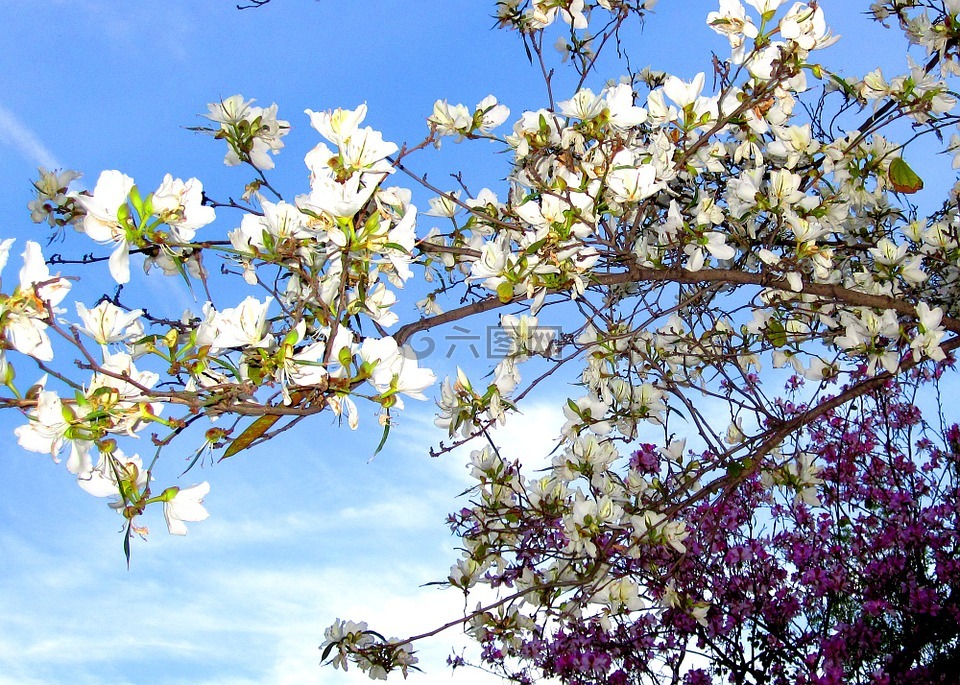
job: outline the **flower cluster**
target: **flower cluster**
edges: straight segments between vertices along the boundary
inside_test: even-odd
[[[366,622],[345,621],[337,619],[334,624],[325,631],[325,640],[319,649],[323,650],[322,660],[336,668],[342,668],[345,672],[352,661],[372,679],[385,680],[389,672],[399,669],[405,678],[410,670],[419,670],[416,665],[418,659],[414,654],[409,643],[402,643],[397,638],[385,639],[374,631],[368,630]]]
[[[274,104],[266,108],[253,105],[254,100],[245,100],[242,95],[237,94],[218,102],[209,104],[207,118],[220,126],[216,129],[197,128],[193,129],[210,134],[227,142],[228,148],[224,161],[225,165],[232,166],[247,163],[261,170],[269,170],[275,167],[270,154],[276,155],[283,147],[282,139],[289,131],[289,122],[277,118],[278,106]]]
[[[425,118],[423,141],[401,148],[367,123],[367,107],[304,112],[320,141],[305,155],[305,186],[287,195],[268,178],[290,124],[239,95],[209,105],[210,133],[225,144],[227,166],[245,165],[257,175],[227,202],[210,198],[200,180],[165,177],[149,194],[120,170],[103,171],[92,192],[70,191],[76,172],[41,172],[30,214],[58,228],[71,224],[104,252],[58,263],[85,267],[103,261],[120,286],[133,280],[132,259],[203,288],[207,300],[177,318],[160,318],[126,290],[72,310],[60,308],[74,278],[52,274],[37,243],[28,241],[18,284],[0,297],[2,405],[23,412],[16,434],[24,449],[60,457],[88,493],[112,498],[130,534],[146,532],[139,516],[156,503],[174,535],[206,517],[207,486],[154,488],[164,449],[207,427],[190,466],[212,451],[228,459],[324,412],[356,430],[364,403],[375,408],[382,446],[405,399],[426,400],[438,377],[411,349],[414,335],[462,322],[493,322],[503,352],[485,369],[463,363],[439,388],[437,426],[446,432],[443,454],[473,439],[466,464],[473,484],[449,523],[462,545],[445,584],[493,600],[465,613],[462,624],[481,647],[481,661],[524,683],[543,676],[570,683],[713,682],[931,682],[946,678],[957,643],[955,583],[956,429],[924,422],[907,399],[950,373],[960,336],[960,184],[934,212],[908,202],[924,185],[907,160],[923,137],[957,158],[960,138],[941,144],[942,130],[953,125],[960,25],[957,1],[877,2],[873,16],[896,23],[927,58],[898,74],[841,75],[816,62],[836,38],[817,2],[722,0],[705,22],[730,48],[710,73],[682,77],[645,68],[589,89],[601,52],[618,47],[627,20],[645,16],[654,3],[631,0],[498,0],[497,16],[544,68],[549,101],[514,115],[491,94],[472,107],[439,99]],[[412,171],[413,159],[446,140],[492,147],[510,161],[505,183],[493,190],[458,174],[458,189],[447,193]],[[409,639],[385,639],[362,623],[338,621],[327,633],[322,658],[340,668],[353,662],[374,678],[415,667]],[[497,437],[499,425],[523,420],[523,400],[540,388],[564,421],[548,460],[515,453]],[[559,31],[562,50],[580,76],[571,92],[555,99],[544,35]],[[149,429],[158,452],[148,462],[124,447]],[[15,367],[36,369],[32,388],[18,388]],[[419,215],[413,193],[428,192],[430,211]]]

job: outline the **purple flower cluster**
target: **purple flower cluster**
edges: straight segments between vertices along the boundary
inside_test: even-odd
[[[913,398],[923,379],[919,374],[898,384],[891,381],[871,394],[822,415],[787,442],[798,453],[813,455],[817,467],[819,507],[801,500],[763,478],[764,467],[741,466],[732,485],[676,504],[690,532],[683,554],[664,545],[631,546],[609,532],[595,539],[606,576],[633,580],[642,590],[646,608],[628,612],[597,612],[585,594],[563,605],[544,602],[533,628],[480,633],[485,665],[525,683],[551,677],[572,685],[633,683],[815,685],[960,683],[960,425],[936,427],[925,421]],[[563,555],[565,542],[557,520],[528,510],[517,522],[514,563],[487,572],[488,583],[511,583],[546,555]],[[655,446],[643,444],[629,457],[629,471],[656,477],[665,467]],[[461,535],[477,528],[466,509],[454,527]],[[804,404],[783,402],[786,413],[806,412]]]

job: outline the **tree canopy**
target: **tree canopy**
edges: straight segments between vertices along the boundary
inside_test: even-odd
[[[374,678],[415,669],[417,642],[460,626],[479,644],[477,654],[451,657],[453,667],[476,663],[523,683],[551,677],[566,683],[949,683],[960,666],[959,428],[939,392],[955,381],[954,352],[960,344],[960,184],[934,200],[923,193],[925,173],[944,173],[931,148],[960,164],[954,83],[960,70],[960,1],[889,0],[872,4],[864,21],[881,22],[905,55],[903,73],[850,75],[831,63],[828,3],[721,0],[702,29],[726,36],[730,49],[690,79],[633,64],[622,36],[639,22],[656,23],[651,0],[501,0],[490,4],[498,29],[515,33],[523,48],[520,66],[542,72],[544,87],[518,115],[491,95],[470,106],[439,99],[414,139],[399,145],[367,124],[367,106],[304,112],[318,142],[305,158],[310,182],[288,190],[272,180],[294,117],[239,94],[212,101],[197,131],[224,148],[224,164],[243,168],[234,194],[213,198],[199,178],[166,177],[151,191],[118,169],[100,172],[92,190],[76,191],[74,170],[41,170],[30,216],[66,242],[56,259],[45,259],[40,242],[26,241],[18,277],[7,275],[0,300],[2,406],[23,414],[15,436],[24,449],[60,458],[83,490],[109,500],[124,522],[123,546],[129,564],[146,510],[160,507],[172,535],[206,518],[207,481],[188,487],[154,480],[172,446],[189,445],[191,476],[204,459],[230,460],[322,417],[336,417],[336,430],[371,430],[380,451],[407,401],[437,399],[438,443],[423,454],[442,455],[467,444],[473,485],[448,520],[463,552],[440,583],[464,595],[463,617],[426,634],[387,638],[362,621],[337,619],[323,638],[321,660],[338,668],[358,667]],[[464,357],[443,381],[415,344],[420,334],[494,320],[498,353],[486,368]],[[455,174],[453,191],[419,172],[420,159],[451,145],[477,146],[508,159],[509,175],[498,187],[477,187],[467,167]],[[497,438],[499,425],[525,421],[524,400],[549,395],[565,422],[550,455],[519,454]],[[176,319],[153,314],[137,281],[182,278],[206,303]],[[93,304],[66,306],[73,283],[105,265],[114,283]],[[364,420],[358,405],[377,408],[378,421]],[[17,248],[0,242],[0,268]],[[424,214],[444,227],[422,230]],[[427,213],[413,202],[429,196]]]

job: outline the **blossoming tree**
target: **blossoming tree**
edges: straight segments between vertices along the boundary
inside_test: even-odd
[[[154,482],[154,467],[171,445],[190,443],[195,465],[208,452],[229,459],[317,415],[334,415],[351,430],[361,428],[358,402],[378,406],[381,447],[406,399],[438,399],[439,453],[469,443],[473,490],[449,522],[464,549],[443,583],[478,598],[458,622],[479,642],[481,663],[519,681],[737,683],[952,682],[960,646],[959,429],[939,416],[925,420],[912,398],[950,378],[960,337],[960,210],[957,190],[928,210],[909,203],[924,183],[904,157],[958,122],[949,81],[960,72],[960,1],[888,0],[871,5],[872,17],[906,36],[906,72],[840,77],[816,52],[835,42],[818,3],[722,0],[705,24],[728,39],[731,53],[689,81],[659,71],[625,69],[596,91],[585,86],[628,23],[644,18],[653,2],[637,0],[499,0],[491,5],[501,28],[516,32],[548,86],[542,107],[513,116],[493,95],[470,107],[438,99],[419,141],[399,147],[365,124],[366,107],[305,112],[320,141],[306,156],[310,186],[286,192],[268,176],[292,126],[278,112],[237,94],[210,105],[203,131],[226,145],[225,165],[245,166],[253,177],[234,198],[211,198],[199,179],[166,178],[151,192],[117,169],[101,172],[91,193],[70,190],[77,172],[42,170],[30,208],[34,221],[84,234],[77,258],[45,262],[39,242],[26,242],[19,277],[0,294],[2,406],[24,414],[16,436],[22,448],[59,459],[87,493],[108,498],[124,520],[127,559],[144,510],[161,506],[172,535],[206,518],[207,482],[189,487]],[[441,383],[409,347],[414,335],[498,313],[507,353],[489,369],[459,368]],[[210,297],[202,309],[172,320],[153,316],[128,291],[66,308],[71,282],[100,260],[120,286],[142,278],[180,277]],[[491,140],[510,155],[510,175],[502,188],[442,190],[417,174],[417,159],[436,145]],[[580,388],[555,406],[566,419],[546,471],[497,442],[496,425],[523,421],[523,400],[561,374]],[[434,634],[387,639],[361,622],[337,620],[324,637],[322,660],[341,668],[354,663],[374,678],[415,667],[414,642]],[[551,36],[580,83],[572,92],[554,96]],[[449,221],[444,230],[420,231],[413,191],[432,193],[429,214]],[[956,134],[939,146],[951,154],[960,147]],[[15,248],[0,242],[0,267]]]

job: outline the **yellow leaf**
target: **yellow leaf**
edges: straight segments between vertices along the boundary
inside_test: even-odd
[[[258,418],[235,439],[229,445],[221,458],[221,461],[230,457],[250,447],[254,441],[263,436],[279,419],[281,415],[265,415]]]
[[[917,192],[922,189],[924,185],[922,180],[909,166],[903,159],[898,157],[891,162],[888,172],[888,177],[891,184],[896,192],[907,194],[912,194]]]

